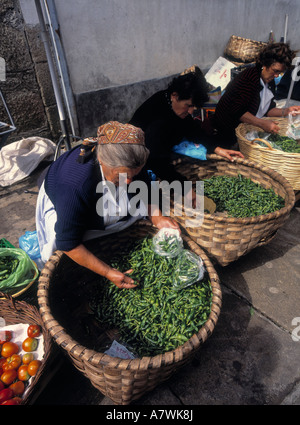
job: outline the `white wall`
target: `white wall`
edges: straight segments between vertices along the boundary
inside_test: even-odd
[[[284,33],[285,17],[288,13],[288,31],[287,38],[293,49],[300,49],[300,0],[65,0],[54,0],[73,91],[76,98],[78,115],[81,121],[84,112],[91,122],[86,128],[88,132],[95,126],[91,117],[94,99],[99,101],[97,114],[103,119],[118,118],[127,119],[138,104],[151,94],[160,80],[175,74],[196,63],[203,69],[208,69],[223,52],[229,39],[232,34],[260,41],[267,41],[271,29],[274,33],[277,42]],[[25,21],[29,26],[38,24],[34,0],[19,0]],[[87,124],[81,123],[82,130]],[[110,99],[114,98],[114,106]],[[94,121],[98,123],[97,116]],[[151,81],[156,81],[154,86]]]
[[[159,78],[176,73],[195,63],[204,68],[208,68],[223,52],[230,35],[234,34],[260,41],[267,41],[270,30],[273,30],[278,41],[284,33],[285,14],[289,14],[289,26],[288,37],[294,46],[300,48],[299,32],[300,22],[300,0],[130,0],[55,0],[56,8],[74,92],[78,93],[116,85],[122,85],[148,79]]]

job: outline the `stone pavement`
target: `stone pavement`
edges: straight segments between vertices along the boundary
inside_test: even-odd
[[[163,406],[220,405],[300,405],[300,308],[299,301],[300,269],[300,207],[298,201],[291,213],[290,218],[268,245],[256,248],[245,256],[225,267],[216,266],[216,270],[220,278],[223,295],[223,302],[220,316],[214,332],[203,345],[192,362],[181,369],[168,380],[131,405],[136,406],[140,405]],[[89,380],[82,375],[65,356],[61,355],[57,369],[33,402],[37,405],[112,405],[111,400],[103,395],[91,385]],[[41,166],[29,178],[8,188],[0,188],[0,236],[4,237],[17,247],[19,237],[27,230],[35,230],[35,222],[34,215],[37,192],[36,180],[41,170]],[[23,296],[26,301],[35,299],[36,286],[32,286],[31,293]]]

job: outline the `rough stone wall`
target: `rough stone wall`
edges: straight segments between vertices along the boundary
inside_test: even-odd
[[[1,0],[0,5],[0,56],[6,60],[6,80],[0,83],[0,87],[3,94],[16,127],[16,131],[9,136],[7,143],[26,137],[39,136],[48,138],[56,142],[59,136],[60,129],[58,113],[51,81],[45,52],[39,32],[39,26],[25,26],[18,0]],[[0,120],[7,123],[7,115],[0,101]]]

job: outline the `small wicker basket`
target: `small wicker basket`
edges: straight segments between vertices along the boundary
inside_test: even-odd
[[[257,162],[271,168],[281,174],[288,180],[295,191],[300,190],[300,153],[290,153],[275,149],[267,143],[265,147],[258,144],[253,141],[249,141],[246,137],[247,133],[253,131],[262,131],[261,128],[248,124],[240,124],[236,130],[236,134],[240,150],[247,159]],[[277,121],[280,128],[279,134],[285,135],[288,127],[288,118],[265,118],[263,119]]]
[[[201,329],[195,334],[183,345],[172,351],[152,357],[145,357],[128,360],[110,356],[86,347],[73,338],[70,334],[54,316],[51,300],[51,292],[58,281],[60,289],[69,282],[76,283],[82,287],[88,280],[87,272],[72,262],[60,251],[56,251],[46,264],[39,279],[38,300],[43,321],[56,343],[65,350],[76,368],[80,371],[91,381],[92,385],[98,389],[115,403],[121,405],[127,405],[169,378],[177,369],[191,360],[196,352],[211,334],[217,322],[220,313],[222,296],[218,277],[209,259],[199,246],[188,237],[183,236],[185,246],[200,256],[203,260],[211,282],[213,298],[211,312],[208,319]],[[105,259],[118,250],[119,245],[128,243],[128,238],[139,238],[155,234],[158,230],[144,220],[117,234],[97,239],[93,251],[98,256]],[[98,275],[92,274],[91,279],[96,280]],[[81,279],[79,273],[86,273]],[[75,324],[78,326],[78,317]]]
[[[48,366],[53,353],[53,347],[54,347],[52,339],[48,331],[45,327],[38,310],[36,307],[23,301],[18,301],[8,294],[0,292],[1,297],[0,302],[0,316],[4,319],[6,326],[13,325],[20,323],[29,324],[36,324],[40,326],[42,330],[44,345],[44,356],[42,360],[42,363],[36,375],[33,377],[31,382],[22,399],[21,405],[32,404],[42,387],[42,381],[48,370]]]
[[[226,47],[225,46],[224,55],[230,60],[245,63],[255,62],[257,56],[261,51],[267,44],[267,43],[255,41],[250,39],[237,36],[236,35],[232,35],[229,40]]]
[[[221,214],[216,213],[210,214],[205,212],[203,222],[200,227],[187,227],[187,221],[192,219],[183,212],[182,216],[176,216],[175,218],[182,226],[193,240],[204,249],[213,260],[223,266],[227,265],[253,249],[268,242],[275,236],[276,232],[285,222],[288,218],[295,201],[294,191],[286,179],[276,172],[259,164],[239,158],[232,162],[214,154],[208,156],[208,161],[201,161],[186,157],[179,158],[174,161],[175,169],[189,180],[194,182],[206,179],[216,175],[224,175],[235,176],[239,174],[267,188],[273,188],[276,194],[281,196],[285,201],[285,207],[275,212],[259,216],[242,218],[226,217]],[[174,205],[170,213],[174,217]]]

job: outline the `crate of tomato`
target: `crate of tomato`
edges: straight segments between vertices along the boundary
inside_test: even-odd
[[[48,332],[44,327],[41,317],[36,307],[23,301],[16,301],[10,296],[6,294],[0,293],[3,297],[0,301],[0,405],[30,404],[32,401],[39,383],[49,363],[50,356],[53,354],[52,340]]]

